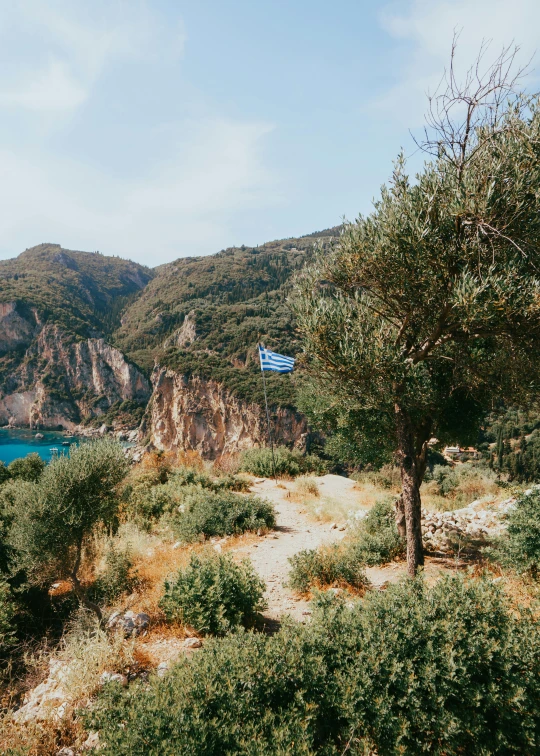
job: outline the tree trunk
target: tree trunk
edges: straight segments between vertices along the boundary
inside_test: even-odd
[[[74,566],[70,576],[72,581],[75,593],[82,604],[88,609],[94,612],[96,615],[101,626],[103,623],[103,616],[100,607],[88,598],[78,578],[78,570],[80,566],[82,554],[82,537],[77,544],[77,552]]]
[[[399,536],[404,540],[406,540],[406,527],[405,510],[403,496],[401,493],[395,503],[395,519],[398,532]]]
[[[427,427],[423,429],[422,438],[416,438],[408,413],[397,403],[395,407],[398,442],[398,456],[401,470],[402,490],[401,497],[404,515],[407,545],[407,559],[408,573],[412,578],[416,575],[418,568],[424,564],[421,524],[421,507],[420,488],[426,468],[427,456],[427,441],[429,434]]]

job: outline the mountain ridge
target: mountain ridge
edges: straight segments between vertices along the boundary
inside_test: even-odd
[[[183,376],[174,386],[197,386],[197,399],[174,394],[178,407],[201,406],[201,398],[223,385],[223,397],[234,397],[238,415],[245,411],[255,418],[263,399],[256,345],[260,339],[273,349],[294,355],[299,348],[293,317],[287,302],[292,276],[306,263],[315,244],[330,245],[340,232],[338,227],[302,237],[274,241],[255,247],[242,246],[225,249],[213,255],[182,258],[151,269],[121,258],[65,249],[61,245],[46,243],[27,249],[15,258],[0,261],[0,421],[34,426],[61,425],[70,426],[114,413],[114,408],[127,401],[142,408],[157,388],[149,385],[148,378],[164,374]],[[295,414],[295,376],[268,375],[268,390],[271,406]],[[208,409],[205,433],[210,434],[217,421]],[[174,427],[161,434],[150,423],[150,435],[174,437]],[[160,423],[159,414],[148,412],[156,425]]]

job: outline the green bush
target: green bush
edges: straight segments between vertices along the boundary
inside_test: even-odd
[[[71,580],[76,598],[101,619],[101,610],[86,596],[86,586],[80,581],[79,574],[83,553],[91,544],[96,533],[117,526],[119,505],[118,487],[129,469],[123,449],[117,442],[105,438],[78,446],[68,457],[59,457],[47,465],[38,481],[13,480],[3,485],[0,491],[0,517],[7,525],[6,540],[12,577],[29,589],[44,590],[51,581],[65,578]]]
[[[290,559],[291,569],[288,582],[294,590],[305,593],[312,587],[339,586],[350,586],[357,589],[365,587],[368,583],[363,567],[383,564],[403,554],[405,549],[405,543],[399,536],[395,523],[394,510],[391,496],[377,501],[362,521],[351,530],[347,538],[341,543],[300,552]]]
[[[405,543],[399,536],[395,522],[394,504],[392,497],[385,497],[377,500],[364,519],[352,529],[346,544],[351,553],[351,557],[366,565],[371,566],[385,563],[404,554],[405,548]]]
[[[291,450],[283,446],[274,448],[275,470],[277,476],[286,476],[295,477],[299,475],[309,473],[323,474],[328,471],[325,462],[315,455],[309,454],[303,454],[297,450]],[[253,448],[242,453],[240,470],[260,477],[273,477],[273,470],[272,453],[270,448]]]
[[[187,466],[181,466],[171,471],[170,483],[175,486],[195,485],[215,492],[226,490],[241,492],[249,491],[249,481],[239,476],[229,474],[215,477]]]
[[[435,464],[431,471],[426,471],[425,486],[430,493],[450,499],[455,507],[466,506],[474,500],[484,496],[497,494],[499,483],[496,479],[496,474],[483,463],[470,461],[456,466]]]
[[[127,517],[141,527],[148,530],[165,514],[171,512],[180,505],[182,497],[167,484],[156,484],[151,486],[139,485],[134,486],[129,490],[126,511]]]
[[[514,569],[521,574],[528,573],[534,578],[538,578],[540,573],[540,489],[535,488],[528,494],[523,494],[516,500],[515,507],[508,512],[507,519],[508,526],[506,534],[500,538],[495,548],[487,552],[493,557],[504,565]]]
[[[4,657],[11,648],[15,642],[15,630],[14,625],[15,607],[10,588],[5,580],[0,580],[0,657]]]
[[[132,572],[133,564],[130,547],[120,551],[112,543],[107,552],[105,560],[105,570],[96,580],[94,584],[91,596],[94,601],[102,602],[109,604],[116,600],[122,593],[132,592],[137,584],[137,576]]]
[[[191,627],[199,633],[221,635],[240,625],[248,626],[253,624],[257,612],[264,608],[263,598],[265,587],[264,583],[254,571],[249,560],[237,565],[230,556],[210,552],[201,557],[193,554],[189,564],[185,569],[181,569],[174,580],[165,582],[165,590],[160,606],[168,620],[180,622]]]
[[[0,485],[9,480],[11,476],[10,475],[8,468],[2,460],[0,460]]]
[[[46,465],[38,453],[29,453],[26,457],[13,460],[8,466],[7,469],[10,477],[14,479],[21,479],[30,482],[37,482],[44,470]]]
[[[240,633],[206,642],[204,649],[190,660],[182,660],[168,675],[124,690],[119,686],[107,686],[90,710],[85,710],[86,727],[100,731],[103,756],[139,755],[174,756],[178,754],[266,756],[331,756],[376,753],[380,756],[427,753],[437,756],[537,753],[540,746],[540,694],[539,623],[527,609],[515,613],[500,589],[489,581],[448,577],[429,589],[419,580],[402,582],[383,592],[373,592],[351,609],[341,602],[327,602],[309,626],[290,624],[272,636]]]
[[[193,488],[184,496],[180,511],[170,517],[171,526],[179,538],[187,542],[198,540],[202,537],[222,536],[242,533],[249,530],[255,530],[275,527],[275,517],[273,505],[268,501],[253,495],[244,496],[226,491],[217,493]]]
[[[289,585],[292,589],[306,594],[312,586],[318,587],[335,586],[350,586],[359,589],[367,586],[368,582],[362,564],[348,548],[343,548],[342,544],[333,544],[333,545],[316,549],[300,551],[289,560],[291,564],[291,571],[289,577]]]
[[[126,489],[123,496],[127,501],[127,515],[142,527],[148,528],[165,514],[172,512],[181,505],[186,494],[195,487],[212,492],[228,491],[247,491],[249,487],[249,482],[240,476],[230,475],[215,477],[186,466],[182,466],[169,471],[166,481],[161,480],[156,471],[146,471],[138,476]]]

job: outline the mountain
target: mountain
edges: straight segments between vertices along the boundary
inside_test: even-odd
[[[96,416],[127,401],[140,405],[146,403],[150,394],[149,382],[137,367],[127,361],[122,353],[108,344],[106,338],[119,323],[120,312],[127,302],[152,280],[154,273],[148,268],[122,259],[91,253],[66,250],[55,244],[43,244],[27,250],[16,258],[0,262],[0,421],[33,426],[72,426],[87,418]]]
[[[156,276],[122,314],[122,324],[112,336],[114,344],[145,369],[153,368],[151,377],[153,392],[141,430],[142,436],[158,448],[172,450],[197,450],[204,458],[214,458],[268,442],[262,383],[257,350],[258,340],[277,352],[295,356],[299,346],[291,310],[286,301],[291,289],[291,278],[305,263],[316,245],[329,245],[340,232],[335,228],[304,237],[271,242],[257,247],[230,248],[207,257],[181,259],[156,269]],[[287,375],[267,374],[268,395],[276,440],[281,443],[307,445],[309,437],[306,419],[295,410],[297,374]]]
[[[122,314],[122,325],[113,335],[113,343],[139,365],[150,371],[155,363],[187,375],[196,375],[214,379],[243,399],[263,400],[257,349],[259,339],[275,351],[293,355],[299,350],[292,314],[286,301],[291,289],[291,278],[305,263],[315,244],[327,244],[339,234],[338,227],[304,237],[275,241],[256,247],[230,248],[206,257],[186,258],[156,268],[156,276]],[[288,377],[268,375],[269,392],[276,403],[286,405],[292,401]]]
[[[134,295],[146,286],[155,275],[154,271],[144,266],[117,257],[106,257],[101,254],[66,250],[57,244],[42,244],[25,251],[16,258],[0,261],[0,303],[17,302],[17,313],[25,318],[35,309],[41,323],[54,323],[77,335],[85,337],[108,334],[120,324],[119,316],[121,311]],[[11,341],[3,342],[0,334],[0,350],[5,351],[13,345]]]
[[[0,264],[0,421],[24,425],[73,427],[81,422],[112,420],[131,412],[133,421],[147,408],[141,434],[160,448],[196,449],[209,458],[265,441],[267,430],[256,342],[261,341],[274,350],[295,356],[299,348],[288,300],[292,276],[306,263],[315,245],[329,245],[339,234],[338,227],[299,238],[280,240],[254,247],[230,248],[206,257],[184,258],[152,270],[123,259],[92,253],[71,251],[54,244],[42,244]],[[267,385],[278,440],[293,444],[307,435],[306,420],[295,411],[295,375],[267,375]]]

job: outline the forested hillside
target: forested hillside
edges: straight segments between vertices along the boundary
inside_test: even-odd
[[[290,290],[291,276],[303,266],[315,244],[328,245],[339,233],[338,227],[303,237],[271,242],[258,247],[231,248],[207,257],[181,259],[156,269],[155,277],[122,315],[122,326],[114,333],[113,343],[144,369],[151,370],[155,360],[178,371],[217,379],[242,398],[262,399],[256,343],[260,340],[272,349],[294,355],[298,349],[292,316],[286,300]],[[289,377],[269,376],[269,390],[275,402],[289,405],[292,400]]]
[[[56,244],[41,244],[0,263],[0,421],[26,425],[67,425],[93,419],[105,413],[110,422],[114,407],[126,400],[147,402],[149,386],[137,367],[149,376],[156,362],[181,374],[216,380],[239,398],[262,404],[263,398],[256,348],[259,339],[275,350],[296,355],[297,343],[292,316],[286,301],[290,288],[292,275],[304,265],[315,245],[327,245],[339,234],[336,228],[300,238],[270,242],[259,247],[231,248],[207,257],[181,259],[153,270],[120,258],[67,250]],[[295,376],[268,376],[269,395],[274,406],[296,407]]]
[[[55,244],[42,244],[27,250],[15,258],[0,261],[0,302],[16,302],[23,307],[36,309],[41,322],[56,323],[73,333],[86,337],[96,330],[106,334],[119,325],[120,312],[134,294],[142,289],[155,275],[151,269],[130,261],[115,257],[106,257],[97,252],[93,253],[66,250]]]
[[[94,253],[70,251],[53,244],[43,244],[27,250],[16,258],[0,261],[0,422],[35,427],[68,427],[97,416],[126,400],[145,404],[149,395],[148,382],[135,366],[127,363],[121,353],[109,346],[111,332],[119,325],[122,308],[155,276],[150,269],[127,260]]]

